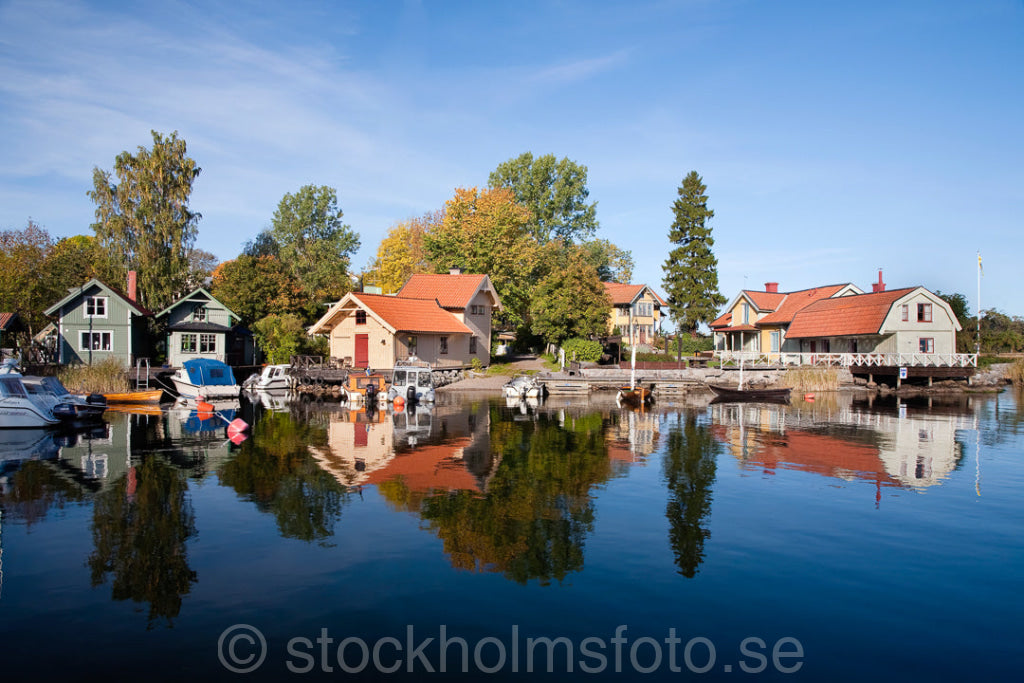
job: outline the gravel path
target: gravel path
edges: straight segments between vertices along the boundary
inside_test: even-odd
[[[503,385],[509,380],[511,375],[492,375],[490,376],[472,377],[438,388],[438,392],[455,391],[500,391]],[[536,371],[541,371],[545,369],[543,361],[534,356],[521,356],[507,365],[515,368],[517,372]]]

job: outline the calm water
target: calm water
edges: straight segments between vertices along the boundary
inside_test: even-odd
[[[237,413],[253,425],[251,437],[237,446],[226,438],[223,420],[172,409],[156,415],[109,414],[103,428],[69,437],[42,432],[0,432],[0,671],[3,679],[140,677],[149,680],[275,680],[300,676],[381,680],[575,678],[665,679],[950,680],[1017,679],[1024,661],[1020,624],[1024,607],[1024,404],[1010,392],[943,403],[864,402],[837,396],[791,405],[661,405],[649,413],[620,411],[612,403],[549,401],[543,406],[507,406],[504,400],[450,395],[430,410],[390,414],[349,413],[336,406],[241,404]]]

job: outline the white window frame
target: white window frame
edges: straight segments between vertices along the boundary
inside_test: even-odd
[[[198,304],[193,308],[192,319],[195,322],[206,322],[208,319],[208,310],[206,304]]]
[[[201,333],[198,336],[198,348],[200,354],[217,354],[217,334]]]
[[[109,305],[109,297],[105,296],[85,296],[83,304],[83,316],[88,319],[95,319],[97,318],[104,319],[108,317]],[[90,306],[93,310],[92,314],[89,312]],[[98,312],[101,307],[103,312]]]
[[[79,346],[78,350],[88,352],[90,351],[113,352],[113,332],[110,330],[79,330]],[[93,339],[98,335],[99,343],[99,348],[92,348],[93,344]],[[106,348],[104,348],[104,335],[106,338]]]
[[[181,333],[180,337],[179,348],[180,353],[185,354],[198,354],[198,335],[195,333]],[[186,348],[186,341],[191,340],[191,348]]]

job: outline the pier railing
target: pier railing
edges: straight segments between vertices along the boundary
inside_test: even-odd
[[[977,354],[896,353],[769,353],[742,351],[716,351],[716,357],[724,363],[733,362],[756,366],[788,367],[799,366],[846,367],[977,367]]]

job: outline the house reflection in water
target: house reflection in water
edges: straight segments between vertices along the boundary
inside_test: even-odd
[[[874,481],[879,489],[883,486],[901,487],[921,491],[940,483],[955,469],[963,456],[963,445],[956,440],[958,430],[973,429],[973,418],[965,412],[909,407],[904,403],[887,407],[854,402],[851,395],[838,394],[813,403],[800,401],[791,406],[760,404],[720,404],[712,406],[716,433],[743,468],[773,474],[780,469],[798,470],[846,480]]]
[[[345,411],[331,415],[328,427],[328,448],[309,446],[310,453],[319,466],[346,487],[378,485],[399,478],[409,490],[423,492],[437,490],[484,490],[498,463],[491,455],[488,445],[489,419],[487,410],[466,412],[461,406],[422,406],[398,412],[376,411]]]
[[[655,412],[644,412],[628,409],[620,411],[620,419],[612,424],[608,432],[608,455],[610,459],[639,465],[644,465],[648,456],[655,452],[658,445],[659,431],[661,415]]]

